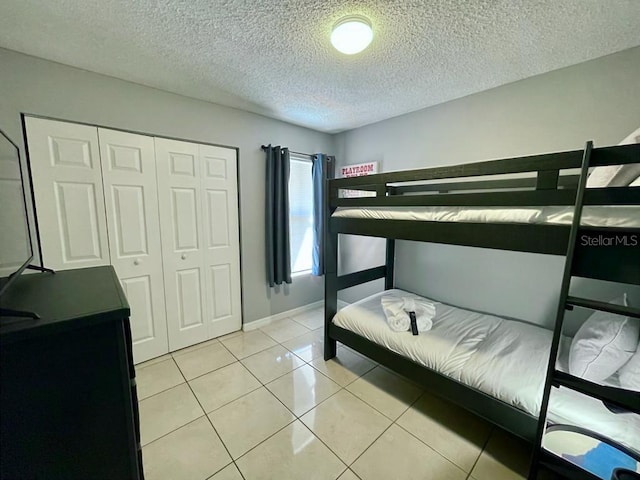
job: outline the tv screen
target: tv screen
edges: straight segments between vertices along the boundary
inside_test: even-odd
[[[27,201],[24,188],[22,169],[18,148],[0,129],[0,285],[0,295],[5,291],[13,279],[19,275],[33,259],[33,253],[26,207]]]

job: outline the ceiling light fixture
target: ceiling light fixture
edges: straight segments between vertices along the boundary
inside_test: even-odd
[[[358,53],[362,51],[371,43],[373,36],[372,28],[370,22],[364,17],[357,15],[344,17],[334,25],[331,37],[331,42],[337,50],[345,54],[350,55]]]

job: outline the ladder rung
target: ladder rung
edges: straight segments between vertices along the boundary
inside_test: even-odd
[[[565,478],[572,480],[601,480],[599,477],[587,471],[565,459],[556,455],[549,451],[542,448],[540,459],[540,463],[549,469]]]
[[[594,398],[611,403],[631,412],[640,413],[640,392],[638,392],[607,386],[600,385],[558,370],[554,370],[552,383],[557,385],[564,386]]]
[[[638,318],[640,318],[640,310],[632,307],[628,307],[611,303],[598,301],[594,300],[571,296],[567,296],[566,304],[596,310],[608,312],[616,314]]]

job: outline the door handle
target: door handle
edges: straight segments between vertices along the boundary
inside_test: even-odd
[[[184,252],[181,256],[181,259],[184,260],[187,258],[186,252],[185,254]]]
[[[136,258],[133,262],[136,266],[140,265],[141,261],[139,258]]]

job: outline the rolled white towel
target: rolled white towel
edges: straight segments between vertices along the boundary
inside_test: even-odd
[[[404,310],[408,318],[409,316],[408,312],[415,312],[418,331],[421,332],[427,331],[431,329],[433,325],[433,320],[436,315],[436,307],[434,303],[423,300],[405,297],[403,298]]]
[[[410,328],[410,318],[408,312],[412,311],[415,312],[418,331],[427,331],[431,329],[436,312],[436,307],[434,303],[415,298],[405,297],[383,296],[381,300],[382,307],[390,327],[394,332],[407,332]]]
[[[403,310],[404,303],[402,298],[390,296],[382,296],[381,301],[382,307],[388,323],[391,329],[396,332],[406,332],[410,327],[410,319],[408,314]]]

